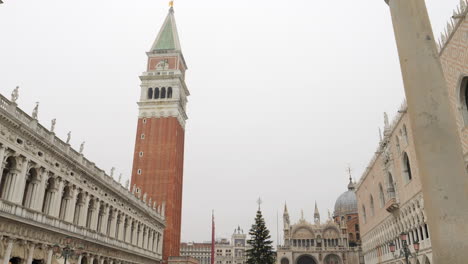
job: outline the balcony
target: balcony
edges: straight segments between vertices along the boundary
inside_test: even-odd
[[[390,190],[390,189],[387,191],[388,199],[385,205],[385,209],[390,213],[391,213],[399,209],[399,204],[396,197],[394,190]]]

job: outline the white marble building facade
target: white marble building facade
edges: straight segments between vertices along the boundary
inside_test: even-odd
[[[59,259],[52,249],[54,245],[65,247],[66,237],[71,238],[71,248],[80,249],[82,253],[69,258],[67,263],[98,264],[139,263],[160,263],[165,222],[162,212],[164,205],[153,204],[150,197],[130,191],[108,175],[83,156],[84,142],[77,152],[69,144],[71,134],[65,142],[54,135],[55,120],[50,130],[43,127],[37,120],[38,105],[31,116],[25,113],[17,106],[18,91],[16,88],[10,101],[0,94],[0,199],[0,264],[17,263],[35,264],[42,263],[63,263],[63,258]]]

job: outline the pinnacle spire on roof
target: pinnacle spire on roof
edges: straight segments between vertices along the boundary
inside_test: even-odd
[[[287,204],[285,202],[284,210],[284,214],[288,214]]]
[[[317,203],[315,200],[315,206],[314,215],[318,215],[319,214],[318,205],[317,207]]]
[[[180,43],[174,14],[173,1],[171,1],[169,11],[167,16],[158,34],[156,39],[153,44],[150,51],[152,52],[171,51],[181,51],[181,47]]]

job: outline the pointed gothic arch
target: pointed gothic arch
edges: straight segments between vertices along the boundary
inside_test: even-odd
[[[403,167],[403,175],[406,183],[412,180],[412,173],[410,160],[408,155],[405,151],[403,154],[403,161],[402,159]]]
[[[379,196],[380,208],[383,208],[385,205],[385,197],[382,184],[380,182],[379,184]]]

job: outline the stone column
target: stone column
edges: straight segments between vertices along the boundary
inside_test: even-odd
[[[426,211],[428,216],[428,222],[432,231],[433,263],[465,263],[468,258],[468,242],[462,230],[467,230],[466,225],[468,221],[468,210],[463,210],[463,206],[458,201],[468,201],[468,179],[463,158],[461,144],[457,126],[450,105],[447,88],[426,7],[424,0],[385,0],[389,3],[399,55],[408,107],[410,122],[421,179]]]
[[[133,231],[133,235],[131,243],[134,245],[138,245],[138,225],[139,224],[135,223]]]
[[[16,173],[13,182],[13,186],[14,186],[10,191],[11,196],[11,201],[18,204],[21,204],[25,190],[24,191],[25,187],[27,168],[29,160],[25,157],[21,157],[20,169],[19,173]]]
[[[94,264],[94,256],[90,256],[90,262],[88,263],[93,264]]]
[[[80,255],[79,256],[77,262],[77,264],[81,264],[82,258],[84,256]]]
[[[75,210],[77,202],[77,198],[78,190],[72,186],[71,187],[71,196],[67,204],[65,219],[65,221],[72,223],[73,223]]]
[[[5,264],[9,264],[9,262],[14,243],[14,240],[9,239],[7,242],[7,247],[4,254],[2,263]]]
[[[35,247],[35,245],[33,244],[31,244],[28,249],[28,255],[27,259],[26,264],[32,264],[34,251]]]
[[[104,210],[102,218],[101,226],[100,229],[102,234],[106,234],[107,236],[107,229],[108,221],[110,210],[109,206],[108,205],[104,205]]]
[[[50,248],[47,253],[47,257],[46,264],[51,264],[52,262],[53,252],[51,248]]]
[[[90,195],[85,193],[83,193],[85,196],[84,200],[85,200],[83,205],[80,209],[79,221],[78,225],[83,227],[86,226],[87,216],[90,200]]]
[[[99,203],[96,198],[95,202],[94,207],[91,213],[91,229],[97,231],[98,220],[99,214],[100,203]]]
[[[127,226],[126,231],[125,242],[130,243],[132,243],[131,238],[131,227],[132,225],[131,220],[132,222],[131,218],[127,217]],[[125,226],[125,223],[124,224]]]
[[[5,165],[3,161],[5,157],[5,155],[6,147],[2,145],[1,147],[0,145],[0,181],[1,181],[3,173],[3,170]]]
[[[152,244],[153,242],[153,232],[151,229],[148,233],[148,243],[149,244],[145,245],[145,249],[151,250],[153,246]]]
[[[41,173],[41,177],[40,182],[37,188],[37,193],[35,196],[34,205],[34,209],[38,211],[41,211],[43,206],[45,191],[46,187],[48,178],[48,171],[44,169],[39,173]]]
[[[110,226],[109,233],[108,235],[113,238],[117,237],[116,236],[116,227],[118,215],[118,211],[114,209],[114,212],[113,210]]]
[[[64,186],[64,180],[63,182],[62,178],[58,184],[58,189],[53,195],[54,198],[52,202],[53,202],[52,205],[50,212],[51,211],[50,215],[55,217],[59,217],[60,210],[61,206],[62,199]]]

